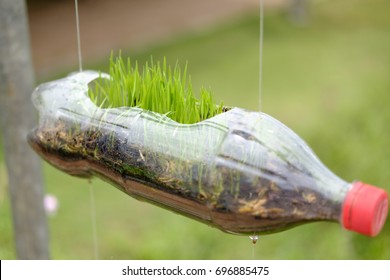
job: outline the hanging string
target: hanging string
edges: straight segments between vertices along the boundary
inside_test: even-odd
[[[82,72],[82,61],[81,48],[80,31],[79,17],[78,8],[78,0],[75,0],[75,9],[76,23],[77,41],[78,52],[79,66],[79,71]]]
[[[94,250],[94,255],[95,259],[99,259],[99,252],[98,243],[97,232],[96,217],[95,198],[92,182],[89,182],[90,203],[91,216],[92,224],[92,231]]]
[[[97,235],[96,216],[95,201],[95,197],[92,184],[93,183],[89,182],[90,205],[90,206],[92,225],[92,235],[93,239],[94,255],[95,259],[99,259],[99,252]],[[77,43],[78,53],[79,67],[79,71],[82,72],[82,58],[81,49],[80,28],[79,19],[78,4],[78,0],[75,0],[75,9],[76,23]]]
[[[262,69],[263,59],[263,44],[264,24],[264,5],[263,0],[260,0],[260,28],[259,51],[259,101],[258,108],[260,112],[262,108],[262,77],[263,73]]]

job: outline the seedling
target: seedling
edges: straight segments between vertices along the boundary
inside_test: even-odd
[[[120,54],[116,59],[111,54],[109,71],[110,79],[100,78],[89,91],[89,96],[97,106],[104,108],[127,107],[137,107],[146,110],[166,115],[174,121],[184,124],[193,124],[207,119],[223,112],[223,104],[215,105],[212,92],[202,87],[199,94],[200,98],[198,100],[194,95],[191,80],[187,75],[187,63],[182,71],[178,63],[172,68],[168,66],[165,57],[162,63],[158,61],[157,64],[152,60],[145,65],[140,69],[137,62],[133,65],[129,57],[125,63]]]

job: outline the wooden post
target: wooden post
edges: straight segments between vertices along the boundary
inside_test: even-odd
[[[34,85],[34,77],[31,59],[26,6],[25,0],[0,0],[0,126],[4,140],[5,158],[9,180],[9,187],[12,209],[17,259],[48,259],[49,255],[47,222],[43,206],[43,189],[42,170],[39,158],[35,155],[26,142],[26,136],[29,130],[33,128],[36,122],[34,110],[30,98]]]

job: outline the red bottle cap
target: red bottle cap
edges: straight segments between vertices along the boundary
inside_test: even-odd
[[[386,219],[388,211],[388,195],[384,190],[361,182],[355,182],[347,194],[344,203],[342,211],[342,223],[345,228],[369,236],[376,236],[381,231]]]

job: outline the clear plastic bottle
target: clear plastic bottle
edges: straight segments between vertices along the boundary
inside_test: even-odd
[[[379,233],[386,219],[388,208],[388,197],[384,190],[360,182],[348,183],[337,177],[323,165],[301,138],[283,124],[266,114],[237,108],[228,109],[223,113],[199,123],[190,125],[180,124],[163,115],[137,108],[121,108],[103,109],[96,106],[88,97],[88,84],[100,75],[89,71],[73,74],[60,80],[41,85],[33,92],[33,102],[39,113],[39,126],[27,136],[30,144],[47,162],[72,175],[86,177],[96,175],[108,181],[132,197],[150,202],[231,233],[252,235],[276,232],[304,223],[318,221],[328,221],[339,222],[344,228],[371,236]]]

